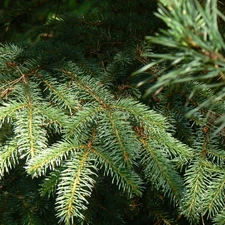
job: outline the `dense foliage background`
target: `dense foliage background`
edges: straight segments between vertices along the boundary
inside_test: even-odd
[[[112,1],[26,0],[2,0],[0,4],[0,90],[1,94],[0,113],[0,225],[84,224],[105,225],[183,224],[225,225],[224,196],[225,173],[224,166],[225,155],[224,150],[224,70],[225,66],[224,49],[224,5],[214,0],[199,1],[195,0],[156,0],[134,1],[116,0]]]

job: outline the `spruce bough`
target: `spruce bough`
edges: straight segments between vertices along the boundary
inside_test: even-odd
[[[161,189],[174,201],[178,203],[182,195],[183,181],[176,169],[176,165],[171,159],[181,158],[185,163],[191,155],[189,148],[172,137],[167,131],[169,125],[163,117],[131,97],[121,97],[117,98],[104,85],[101,81],[84,72],[82,67],[72,62],[64,63],[61,68],[57,68],[52,71],[47,71],[40,68],[33,69],[34,60],[31,65],[18,64],[14,66],[7,66],[7,58],[2,60],[2,69],[8,76],[2,78],[2,91],[4,87],[0,117],[3,125],[8,127],[10,134],[3,142],[1,153],[1,176],[13,168],[22,160],[26,160],[25,167],[27,173],[34,177],[43,176],[45,177],[41,187],[41,195],[48,194],[54,189],[56,194],[56,210],[59,220],[66,224],[73,224],[75,216],[84,220],[86,210],[96,183],[103,176],[109,176],[112,182],[117,186],[119,191],[130,198],[134,195],[141,196],[144,188],[143,178],[153,182],[157,189]],[[11,59],[18,57],[15,53],[23,50],[15,46],[6,45],[1,47],[2,52],[9,52],[13,47],[15,51],[11,54]],[[49,133],[59,136],[55,143],[49,143]],[[145,170],[144,177],[137,171],[140,166]]]
[[[149,16],[150,4],[140,7],[133,0],[128,4],[122,1],[104,4],[89,14],[79,17],[67,14],[49,21],[42,29],[40,39],[48,33],[46,40],[40,40],[33,44],[2,44],[0,48],[0,88],[1,94],[0,117],[1,124],[0,173],[0,220],[2,224],[105,224],[118,224],[139,223],[140,218],[147,218],[148,223],[154,221],[169,224],[195,224],[208,223],[223,224],[224,190],[224,161],[222,128],[214,121],[224,108],[220,90],[210,83],[222,70],[221,58],[210,58],[203,46],[189,45],[199,41],[198,35],[188,32],[196,42],[187,42],[179,36],[182,32],[174,24],[182,23],[181,17],[185,8],[189,24],[193,15],[198,15],[197,32],[203,28],[212,43],[214,35],[201,24],[206,23],[210,29],[210,21],[216,22],[214,13],[222,14],[216,10],[216,1],[207,1],[205,10],[196,0],[191,6],[188,1],[174,0],[167,3],[161,0],[158,16],[165,22],[171,21],[160,35],[148,38],[151,42],[142,40],[151,27],[138,26],[147,20],[161,23],[157,19]],[[148,89],[149,99],[143,99],[142,89],[137,89],[136,84],[146,76],[150,77],[143,90]],[[201,80],[191,76],[209,65],[209,74],[201,74]],[[165,53],[155,54],[159,47],[155,44],[166,45]],[[129,75],[145,64],[147,65],[138,71],[139,75],[134,77]],[[210,72],[213,65],[218,65],[216,74]],[[206,51],[220,50],[218,45],[214,48]],[[215,132],[220,133],[218,137],[213,136]],[[210,105],[215,99],[218,104]],[[155,57],[160,61],[151,61]],[[183,26],[184,31],[190,27]],[[102,15],[97,11],[101,9]]]

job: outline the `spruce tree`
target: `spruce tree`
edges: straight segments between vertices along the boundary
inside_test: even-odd
[[[223,87],[223,38],[218,23],[222,24],[223,14],[217,8],[216,1],[210,0],[204,2],[181,0],[159,1],[157,17],[153,14],[157,9],[157,1],[123,1],[96,1],[85,14],[68,12],[51,17],[46,24],[36,29],[38,36],[21,43],[5,43],[0,45],[0,88],[1,94],[0,117],[1,124],[0,141],[0,224],[63,224],[70,225],[77,224],[110,225],[119,224],[224,224],[224,184]],[[21,1],[17,1],[18,16],[38,7],[37,1],[28,1],[20,9]],[[15,15],[13,9],[2,23],[7,24]],[[153,35],[161,26],[158,36],[152,36],[144,40],[145,35]],[[139,74],[131,76],[134,71]],[[47,4],[52,1],[42,1]]]

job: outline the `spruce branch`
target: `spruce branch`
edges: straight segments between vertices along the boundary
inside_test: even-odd
[[[86,204],[88,204],[87,198],[91,196],[91,192],[93,188],[95,181],[92,177],[96,175],[97,168],[92,164],[93,159],[89,156],[90,152],[87,150],[73,155],[73,158],[65,164],[66,169],[62,171],[60,180],[58,185],[57,192],[58,197],[57,198],[57,203],[56,210],[58,211],[57,216],[61,219],[59,220],[67,224],[72,224],[75,216],[84,219],[83,213],[81,212],[87,208]]]

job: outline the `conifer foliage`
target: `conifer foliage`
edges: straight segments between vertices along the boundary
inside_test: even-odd
[[[155,44],[169,48],[169,51],[161,52],[146,52],[146,56],[150,57],[152,61],[148,64],[140,69],[137,73],[145,73],[151,70],[151,74],[146,80],[139,83],[141,85],[147,82],[154,80],[147,90],[146,95],[151,94],[157,98],[159,103],[158,108],[164,111],[179,130],[183,132],[178,138],[189,145],[194,151],[193,157],[186,168],[184,174],[185,191],[181,201],[180,208],[181,212],[192,224],[196,224],[208,222],[210,224],[225,224],[224,208],[224,125],[224,57],[225,46],[223,29],[225,18],[223,12],[224,6],[215,0],[201,1],[194,0],[190,1],[183,0],[165,1],[161,0],[156,15],[164,21],[167,27],[154,36],[150,36],[146,37],[150,45]],[[156,65],[158,69],[154,74],[152,71]],[[213,222],[209,220],[213,218]]]
[[[47,194],[54,189],[56,193],[56,210],[59,220],[66,224],[73,224],[75,216],[84,220],[85,211],[96,183],[103,176],[110,176],[111,182],[118,186],[118,189],[129,197],[134,195],[141,196],[144,186],[143,179],[135,168],[143,165],[146,175],[146,179],[154,183],[157,189],[163,189],[168,196],[177,202],[182,194],[183,181],[175,169],[175,164],[169,159],[180,157],[185,163],[190,155],[189,149],[184,145],[174,139],[166,130],[169,126],[164,118],[131,97],[122,97],[116,98],[104,85],[101,81],[93,77],[78,64],[71,62],[65,63],[52,71],[46,71],[38,67],[34,69],[35,61],[8,65],[9,59],[13,63],[22,49],[15,46],[4,45],[1,49],[2,53],[7,51],[7,56],[2,59],[2,97],[1,116],[2,126],[11,133],[3,141],[1,153],[1,176],[24,160],[27,173],[35,177],[49,174],[44,180],[41,186],[42,195]],[[50,134],[60,136],[57,141],[49,143]]]
[[[211,59],[199,61],[193,67],[198,73],[204,62],[211,68],[213,64],[218,70],[215,76],[213,72],[201,76],[207,79],[221,74],[222,64],[215,65],[210,52],[199,47],[183,45],[171,55],[167,47],[164,54],[156,54],[159,48],[151,43],[164,44],[171,48],[176,41],[178,36],[172,28],[179,28],[168,23],[163,33],[170,32],[166,38],[160,36],[152,38],[150,44],[142,39],[151,31],[154,32],[161,23],[153,14],[157,2],[152,5],[147,1],[140,3],[136,1],[106,1],[93,8],[88,14],[78,16],[68,13],[51,19],[40,30],[39,37],[35,43],[0,44],[0,90],[1,94],[0,115],[1,126],[0,139],[0,224],[64,224],[68,225],[81,224],[105,225],[122,224],[142,224],[142,219],[148,223],[169,224],[202,224],[207,223],[224,224],[224,170],[223,135],[219,127],[219,137],[213,136],[214,131],[209,125],[213,124],[212,112],[216,115],[217,111],[206,106],[207,98],[217,92],[207,83],[189,77],[188,68],[192,65],[191,56],[195,56],[191,49]],[[179,8],[197,16],[200,32],[204,24],[216,23],[216,15],[224,16],[216,8],[215,1],[207,1],[205,10],[195,0],[192,5],[184,0],[173,0],[168,4],[162,0],[158,16],[166,22],[170,15],[174,16],[171,20],[176,24],[178,16],[172,12],[180,13]],[[143,87],[158,92],[147,99],[142,100],[142,90],[135,87],[146,75],[154,78]],[[159,62],[142,56],[144,52],[151,53],[151,57],[159,57]],[[214,41],[207,28],[204,32],[206,40]],[[216,37],[221,38],[216,49],[222,46],[222,37],[216,27]],[[223,104],[221,99],[215,108],[221,113]],[[138,71],[141,75],[133,77],[129,74],[146,65]],[[179,78],[179,74],[183,78],[174,83],[172,75]],[[190,118],[185,114],[194,109]],[[189,82],[180,88],[179,82]],[[218,52],[216,60],[223,54]],[[173,65],[168,66],[170,59]],[[185,73],[179,73],[186,68]]]

